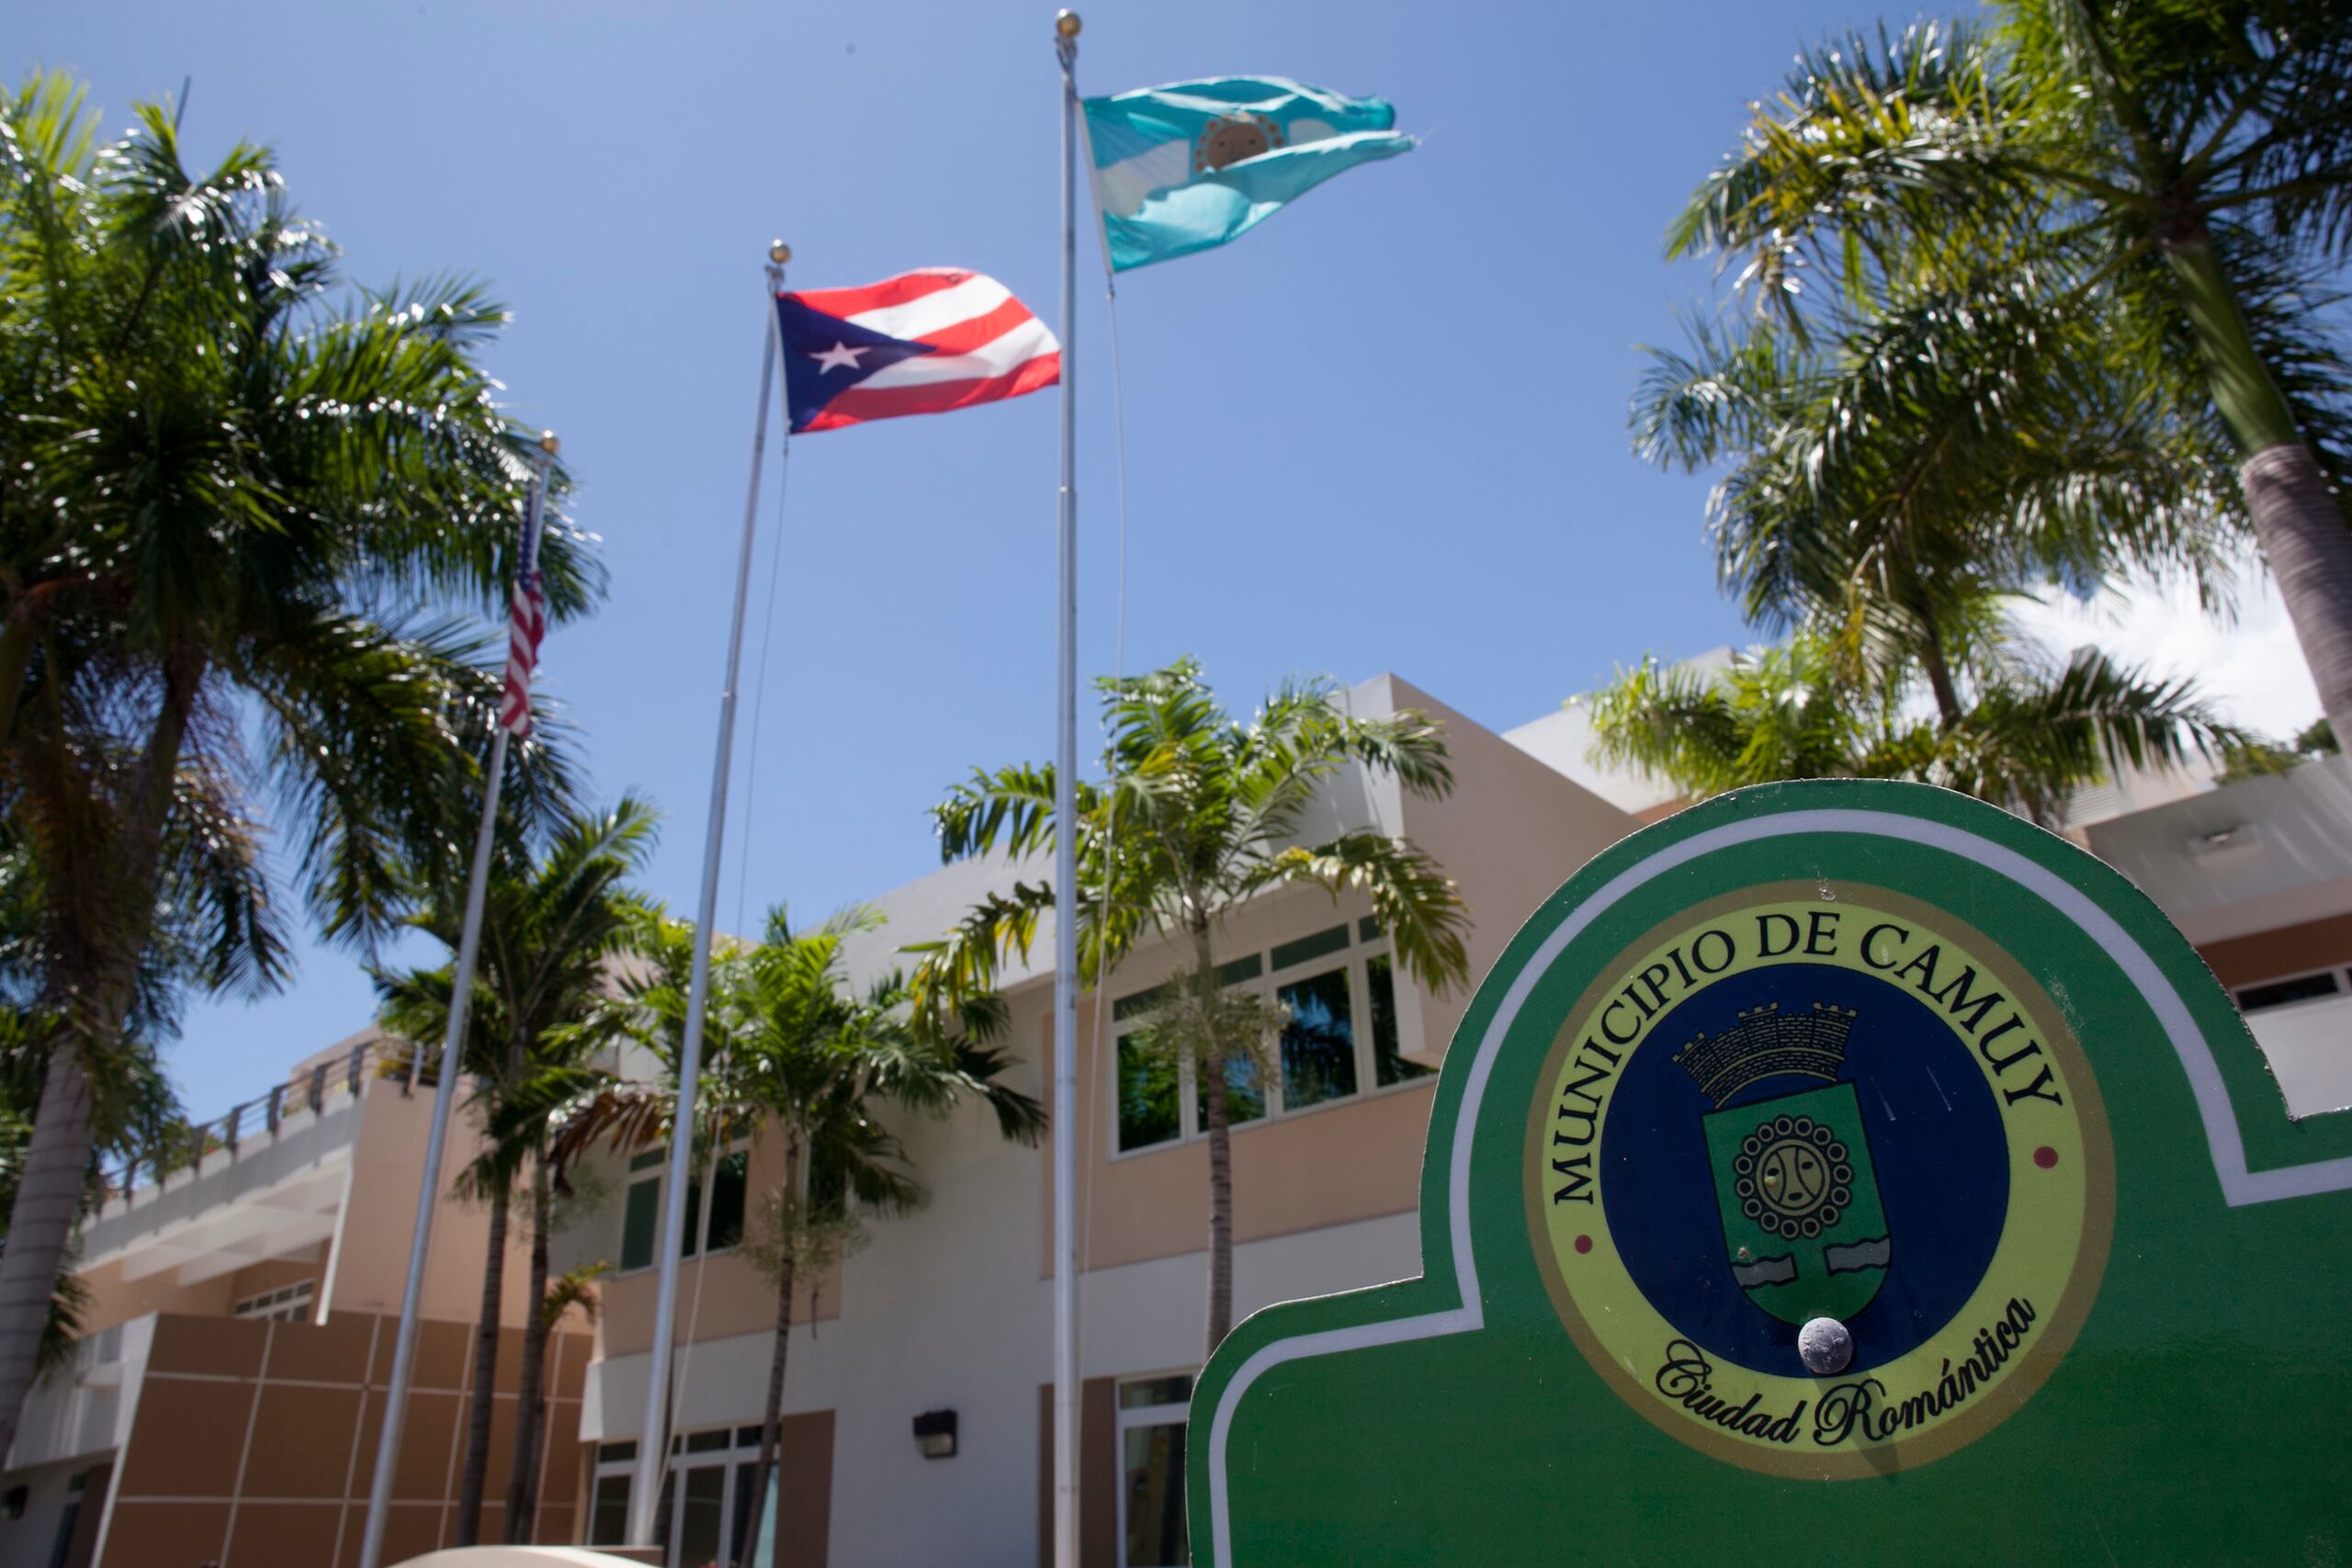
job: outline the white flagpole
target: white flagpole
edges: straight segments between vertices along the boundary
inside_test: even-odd
[[[711,958],[726,820],[740,669],[772,391],[782,346],[775,301],[791,253],[779,240],[770,246],[762,368],[748,495],[744,513],[706,838],[706,855],[695,924],[687,1012],[678,1066],[678,1088],[662,1221],[655,1238],[659,1273],[647,1400],[628,1506],[628,1543],[639,1548],[654,1545],[655,1515],[668,1454],[668,1423],[677,1281]]]
[[[495,724],[481,814],[470,866],[467,899],[395,1346],[364,1531],[358,1568],[379,1568],[413,1365],[424,1271],[470,1004],[470,989],[478,959],[487,884],[510,733],[503,724]],[[547,476],[559,443],[551,433],[544,434],[527,494],[523,550],[517,569],[535,555],[541,525]]]
[[[1077,672],[1077,507],[1075,485],[1075,255],[1077,116],[1080,112],[1073,68],[1081,20],[1075,12],[1065,8],[1056,17],[1056,50],[1062,73],[1061,428],[1058,536],[1055,911],[1056,946],[1052,1035],[1056,1065],[1053,1115],[1054,1337],[1054,1562],[1057,1568],[1077,1568],[1081,1422],[1077,1216],[1075,1213],[1079,1134],[1076,1024],[1078,893],[1076,871]]]

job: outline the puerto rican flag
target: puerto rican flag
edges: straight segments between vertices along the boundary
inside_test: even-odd
[[[785,358],[789,431],[797,434],[903,415],[940,412],[1010,398],[1054,385],[1059,380],[1060,346],[1052,333],[1005,287],[981,274],[949,267],[915,270],[865,288],[780,292],[776,299]]]

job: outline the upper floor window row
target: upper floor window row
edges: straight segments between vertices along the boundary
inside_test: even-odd
[[[1285,1115],[1427,1077],[1435,1070],[1402,1055],[1392,948],[1376,920],[1367,917],[1229,960],[1220,969],[1227,987],[1249,987],[1278,1002],[1285,1018],[1277,1047],[1264,1066],[1246,1056],[1228,1061],[1226,1069],[1228,1119],[1235,1126]],[[1114,999],[1112,1026],[1116,1041],[1117,1149],[1124,1153],[1198,1137],[1204,1132],[1205,1102],[1193,1066],[1152,1046],[1146,1032],[1162,991],[1156,987]]]

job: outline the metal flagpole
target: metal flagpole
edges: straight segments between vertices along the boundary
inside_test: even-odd
[[[668,1453],[668,1420],[677,1280],[689,1165],[723,846],[741,660],[773,386],[782,346],[775,298],[780,290],[791,249],[780,240],[770,245],[760,392],[719,717],[684,1030],[678,1065],[678,1088],[662,1221],[655,1238],[659,1273],[646,1407],[628,1506],[628,1544],[639,1547],[654,1545],[654,1518]]]
[[[423,1283],[470,1002],[470,989],[478,958],[489,871],[510,734],[503,723],[495,724],[481,814],[470,866],[467,899],[395,1346],[364,1529],[358,1568],[379,1568],[414,1359]],[[534,558],[542,518],[547,478],[558,444],[552,433],[544,435],[526,500],[524,547],[517,567]]]
[[[1056,51],[1062,73],[1061,425],[1058,532],[1055,909],[1056,924],[1053,1038],[1056,1067],[1053,1118],[1054,1335],[1054,1562],[1057,1568],[1077,1568],[1080,1445],[1078,1228],[1075,1212],[1079,1133],[1076,1026],[1078,893],[1076,869],[1077,681],[1077,549],[1075,472],[1075,262],[1077,94],[1073,69],[1081,22],[1076,12],[1065,8],[1056,17]]]

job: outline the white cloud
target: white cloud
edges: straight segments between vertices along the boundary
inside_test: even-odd
[[[2060,650],[2092,642],[2115,657],[2165,676],[2190,675],[2227,718],[2272,739],[2288,739],[2319,716],[2321,709],[2313,683],[2273,581],[2257,564],[2249,561],[2239,570],[2239,608],[2233,621],[2220,621],[2199,608],[2190,584],[2140,581],[2086,604],[2055,594],[2049,603],[2022,604],[2017,618],[2023,628]]]

